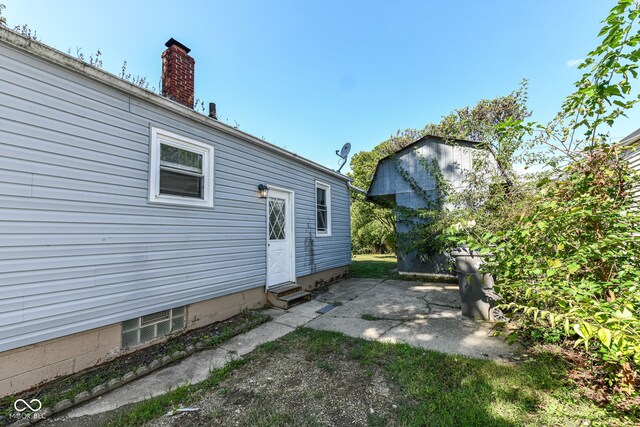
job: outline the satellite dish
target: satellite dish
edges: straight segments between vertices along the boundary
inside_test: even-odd
[[[336,150],[336,155],[338,155],[341,159],[339,162],[340,165],[338,170],[337,171],[339,174],[346,161],[347,161],[347,157],[349,153],[351,148],[351,144],[347,142],[343,146],[340,150]]]
[[[345,159],[348,155],[350,151],[351,147],[351,144],[347,142],[347,143],[344,144],[341,150],[336,150],[336,154],[343,159]]]

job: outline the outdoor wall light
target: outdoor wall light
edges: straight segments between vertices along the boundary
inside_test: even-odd
[[[260,196],[260,198],[264,199],[267,198],[268,194],[268,186],[265,184],[260,184],[258,185],[258,189]]]

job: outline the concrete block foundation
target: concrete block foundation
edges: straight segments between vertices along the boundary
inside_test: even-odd
[[[309,275],[298,277],[297,282],[303,289],[307,291],[348,278],[349,270],[350,266],[348,265],[314,273]]]
[[[73,374],[106,362],[120,356],[163,341],[166,337],[148,342],[134,348],[125,350],[121,349],[121,323],[111,325],[58,338],[0,353],[0,397],[16,394],[33,388],[56,379]],[[266,304],[266,296],[263,286],[209,300],[187,305],[185,330],[191,330],[233,317],[246,308],[257,308]]]

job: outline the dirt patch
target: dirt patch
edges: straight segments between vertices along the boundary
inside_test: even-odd
[[[170,416],[166,415],[147,425],[159,427],[209,426],[213,425],[230,426],[292,425],[301,426],[385,426],[397,424],[397,406],[393,403],[406,400],[400,390],[386,378],[385,374],[380,368],[373,366],[364,367],[343,352],[316,355],[306,350],[293,348],[286,351],[271,352],[262,357],[253,359],[240,369],[235,370],[213,390],[208,390],[190,407],[199,407],[200,411]]]

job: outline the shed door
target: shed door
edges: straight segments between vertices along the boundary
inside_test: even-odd
[[[267,201],[267,213],[268,217],[267,236],[267,287],[271,287],[294,280],[293,275],[293,268],[292,256],[294,248],[293,244],[295,240],[293,233],[292,220],[292,212],[291,193],[270,189]]]

